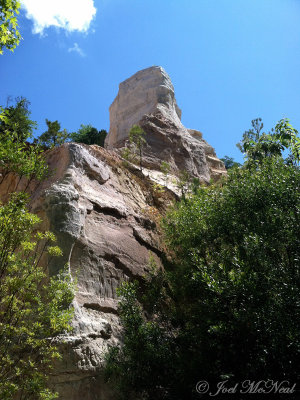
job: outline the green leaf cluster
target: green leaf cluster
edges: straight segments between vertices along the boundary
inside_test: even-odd
[[[70,140],[76,142],[91,145],[95,144],[104,147],[104,142],[107,135],[107,131],[103,129],[99,131],[94,127],[91,125],[85,125],[83,123],[78,131],[70,134]]]
[[[6,48],[12,52],[19,43],[21,39],[21,36],[18,30],[18,26],[17,15],[19,14],[20,2],[16,0],[0,0],[0,54],[3,54],[3,49]]]
[[[225,375],[231,375],[235,381],[247,379],[298,379],[295,370],[300,349],[299,322],[294,315],[299,315],[300,299],[299,251],[300,245],[299,215],[300,211],[300,174],[298,168],[284,163],[282,159],[265,159],[257,170],[235,169],[221,187],[200,188],[196,195],[179,204],[166,218],[164,226],[170,248],[175,252],[177,260],[176,267],[169,275],[176,306],[175,321],[180,325],[180,358],[186,368],[180,372],[186,389],[201,376],[213,382]]]
[[[241,166],[241,164],[235,161],[234,160],[233,158],[226,155],[224,157],[220,159],[224,163],[225,167],[227,170],[232,168],[236,168]]]
[[[48,129],[44,133],[40,135],[37,141],[38,144],[47,148],[50,148],[62,145],[64,143],[69,139],[70,135],[67,131],[66,129],[61,130],[61,124],[57,121],[51,121],[47,119],[46,118],[46,122]]]
[[[26,98],[22,97],[17,97],[14,102],[16,104],[13,104],[11,98],[8,98],[7,104],[6,108],[2,107],[1,108],[2,117],[0,121],[0,135],[7,131],[14,132],[14,136],[20,141],[26,141],[32,138],[33,132],[36,129],[37,123],[29,118],[31,113],[29,109],[30,103]]]
[[[134,147],[135,151],[139,154],[139,159],[140,169],[142,172],[142,167],[143,149],[146,143],[146,139],[145,138],[146,134],[142,129],[142,128],[137,125],[133,125],[130,130],[129,135],[129,140],[130,144]]]
[[[287,118],[281,120],[276,124],[275,129],[273,129],[268,133],[262,132],[263,128],[263,124],[261,121],[261,117],[251,121],[252,128],[245,132],[241,141],[237,146],[245,155],[245,165],[251,167],[260,163],[267,157],[282,157],[285,151],[289,151],[289,154],[286,161],[299,165],[300,157],[300,139],[298,135],[298,131],[294,128],[292,126]]]
[[[14,106],[0,107],[0,166],[2,175],[1,184],[8,173],[13,172],[21,178],[24,176],[30,181],[34,179],[40,180],[46,177],[48,173],[48,168],[44,158],[42,149],[37,145],[32,145],[27,141],[32,137],[32,133],[37,123],[29,119],[30,113],[28,109],[29,102],[23,98],[19,98]]]
[[[162,161],[160,167],[161,172],[164,174],[165,184],[166,187],[168,183],[168,174],[170,173],[171,167],[169,163],[165,161]]]

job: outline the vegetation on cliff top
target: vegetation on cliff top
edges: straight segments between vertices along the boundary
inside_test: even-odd
[[[78,131],[70,133],[65,129],[61,129],[61,124],[57,121],[52,122],[46,119],[46,122],[48,129],[35,140],[35,142],[40,144],[47,148],[59,146],[67,142],[73,142],[82,143],[90,145],[96,144],[104,148],[104,141],[107,134],[106,130],[101,130],[99,131],[94,127],[90,125],[84,125],[82,124]]]

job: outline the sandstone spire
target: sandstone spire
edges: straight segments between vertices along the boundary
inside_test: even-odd
[[[185,169],[190,175],[197,177],[206,182],[221,175],[226,173],[223,163],[217,158],[214,150],[207,142],[202,139],[202,134],[198,131],[185,128],[181,122],[181,111],[176,102],[174,90],[170,77],[161,66],[153,66],[138,72],[120,84],[118,94],[110,107],[110,128],[106,143],[108,149],[117,149],[125,146],[131,126],[138,123],[146,133],[147,144],[144,153],[143,163],[146,168],[159,170],[161,162],[165,161],[169,163],[173,173],[177,174]]]
[[[133,124],[137,123],[146,115],[154,113],[160,109],[165,113],[178,122],[180,122],[181,115],[181,111],[178,107],[176,102],[173,85],[169,76],[163,68],[159,66],[153,66],[137,72],[132,76],[119,84],[119,91],[117,96],[110,107],[110,129],[106,142],[107,148],[114,148],[123,146],[125,141],[128,137],[128,133]]]

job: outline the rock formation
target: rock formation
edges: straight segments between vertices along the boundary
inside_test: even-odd
[[[155,208],[155,194],[151,192],[150,182],[131,172],[123,166],[120,157],[97,146],[92,146],[70,143],[51,150],[47,154],[48,165],[55,174],[40,184],[33,182],[29,187],[31,195],[30,209],[44,220],[41,229],[50,230],[56,234],[58,244],[63,251],[63,257],[54,258],[49,265],[49,274],[55,274],[68,262],[71,276],[78,281],[74,302],[75,316],[72,324],[74,329],[71,335],[62,338],[63,359],[55,365],[51,379],[52,387],[60,393],[60,400],[110,400],[114,398],[110,389],[103,382],[101,372],[104,354],[108,346],[118,341],[120,337],[117,309],[117,300],[116,289],[124,279],[140,279],[147,271],[150,253],[160,266],[161,245],[155,222],[150,216]],[[15,190],[18,180],[11,174],[5,178],[0,188],[0,195]],[[170,194],[163,193],[160,204],[170,201]],[[23,178],[18,189],[23,190],[27,183]]]
[[[210,178],[224,173],[223,164],[216,158],[213,148],[206,143],[198,131],[186,129],[180,122],[180,111],[176,103],[173,87],[169,77],[161,67],[151,67],[136,74],[121,84],[119,94],[110,109],[111,126],[107,142],[107,149],[73,143],[65,144],[47,152],[47,159],[53,174],[49,179],[39,184],[32,182],[29,188],[31,195],[31,211],[37,213],[43,220],[42,229],[51,229],[56,235],[64,256],[51,261],[49,273],[54,274],[68,262],[71,276],[78,281],[74,304],[75,312],[72,335],[66,336],[62,345],[63,359],[55,365],[51,380],[52,387],[60,393],[59,400],[114,400],[112,390],[103,381],[102,375],[103,357],[109,345],[117,343],[120,338],[120,327],[118,322],[116,289],[124,279],[140,278],[147,272],[150,253],[160,266],[161,246],[160,237],[154,217],[176,196],[169,191],[158,193],[153,190],[151,176],[159,175],[161,160],[171,163],[174,175],[182,168],[207,182]],[[132,164],[125,168],[119,154],[112,149],[124,146],[130,127],[139,122],[147,134],[147,145],[144,162],[153,175],[143,176]],[[1,184],[0,195],[16,189],[17,180],[11,173]],[[26,185],[24,178],[17,188],[23,189]]]
[[[118,94],[110,108],[110,128],[106,143],[108,149],[125,147],[131,126],[138,123],[145,132],[147,144],[144,150],[143,163],[146,168],[158,170],[162,161],[168,162],[174,174],[186,170],[191,176],[198,177],[201,181],[208,182],[212,178],[216,178],[226,173],[223,163],[217,158],[213,148],[204,141],[201,132],[185,128],[181,122],[181,111],[177,105],[173,86],[169,76],[162,67],[151,67],[138,72],[134,75],[120,84]]]

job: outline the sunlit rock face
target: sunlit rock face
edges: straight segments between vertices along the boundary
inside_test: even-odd
[[[160,242],[154,222],[147,217],[148,202],[147,194],[126,168],[122,168],[120,161],[114,154],[96,146],[87,146],[76,144],[68,144],[52,151],[49,156],[49,161],[60,173],[56,180],[44,189],[42,206],[50,228],[56,235],[64,254],[64,259],[57,259],[50,264],[50,273],[56,273],[65,262],[69,262],[71,276],[78,281],[74,302],[75,313],[73,323],[74,332],[65,338],[66,343],[63,347],[63,361],[57,364],[52,377],[52,382],[55,389],[59,391],[61,400],[110,400],[114,398],[111,389],[103,382],[102,373],[104,356],[109,345],[116,344],[120,337],[120,327],[117,312],[117,297],[116,290],[123,280],[139,279],[147,272],[149,256],[151,253],[160,266]]]
[[[120,84],[118,94],[110,108],[110,128],[106,143],[108,149],[125,147],[132,125],[137,124],[141,126],[146,134],[146,145],[143,151],[143,163],[146,168],[159,169],[162,161],[169,162],[172,171],[175,175],[184,170],[194,177],[198,177],[202,182],[208,182],[212,178],[217,178],[226,173],[223,163],[217,158],[213,148],[204,141],[201,132],[185,128],[181,122],[181,111],[177,105],[171,79],[163,68],[154,66],[140,71]]]
[[[103,381],[103,368],[104,356],[109,346],[120,342],[121,335],[117,307],[118,301],[116,290],[123,280],[140,279],[147,273],[150,254],[156,260],[157,266],[161,266],[162,244],[155,216],[178,196],[173,180],[179,172],[184,170],[206,182],[211,178],[216,178],[225,173],[223,164],[216,156],[214,150],[202,137],[199,131],[187,129],[182,125],[170,78],[161,67],[151,67],[136,74],[121,84],[118,96],[110,108],[111,126],[106,144],[109,149],[73,143],[64,144],[45,153],[52,175],[41,183],[33,182],[27,187],[27,180],[10,174],[0,183],[0,201],[7,201],[9,192],[27,189],[31,196],[30,209],[42,218],[41,230],[50,230],[56,234],[57,242],[63,252],[63,257],[52,259],[49,266],[49,274],[54,275],[68,263],[70,276],[77,282],[74,303],[73,333],[64,336],[60,346],[62,353],[62,360],[56,363],[51,374],[51,387],[58,392],[60,400],[114,400],[113,390]],[[133,164],[125,166],[119,154],[127,139],[131,125],[140,123],[146,134],[147,143],[144,150],[143,173]],[[162,160],[168,162],[172,168],[168,183],[160,170]],[[169,190],[155,192],[153,183],[169,186]]]
[[[165,114],[168,114],[172,120],[177,120],[180,124],[181,112],[177,105],[174,93],[174,89],[170,78],[162,67],[151,67],[138,72],[120,84],[118,94],[114,101],[110,107],[110,129],[106,142],[107,148],[114,148],[123,146],[125,141],[128,137],[128,133],[131,127],[142,119],[144,115],[149,115],[162,108]]]
[[[74,303],[73,332],[64,336],[59,340],[62,351],[62,360],[56,363],[51,373],[50,382],[53,389],[59,392],[59,400],[114,400],[112,390],[103,380],[102,372],[105,353],[110,345],[118,343],[120,336],[120,326],[117,311],[117,298],[116,289],[124,280],[139,279],[147,273],[150,253],[160,267],[161,244],[156,225],[149,213],[153,205],[153,199],[145,184],[145,179],[141,179],[122,166],[122,160],[113,152],[109,152],[100,147],[69,143],[47,152],[47,159],[52,175],[42,183],[32,182],[27,190],[31,195],[30,210],[43,218],[41,229],[50,230],[56,234],[58,244],[63,252],[63,256],[51,260],[49,266],[49,275],[55,274],[68,263],[70,276],[77,281]],[[28,185],[24,178],[20,181],[11,173],[0,186],[0,199],[4,201],[8,191],[22,190]]]

